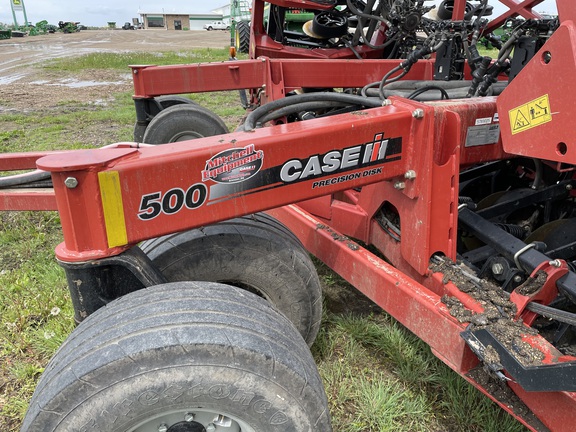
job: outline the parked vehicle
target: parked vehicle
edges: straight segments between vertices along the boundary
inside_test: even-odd
[[[215,22],[208,23],[203,26],[204,29],[209,31],[216,30],[226,30],[226,31],[230,29],[230,25],[225,22],[221,21],[213,21]]]

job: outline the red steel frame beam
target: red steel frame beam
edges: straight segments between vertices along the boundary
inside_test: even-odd
[[[369,82],[380,81],[383,76],[399,64],[402,60],[336,60],[328,59],[322,60],[310,59],[304,60],[259,58],[261,59],[190,65],[162,66],[132,66],[135,92],[133,98],[147,98],[167,94],[197,93],[204,92],[247,89],[263,89],[271,95],[267,98],[273,100],[285,96],[286,92],[304,87],[326,87],[341,88],[362,87]],[[432,80],[434,67],[432,60],[422,60],[413,66],[406,79]]]

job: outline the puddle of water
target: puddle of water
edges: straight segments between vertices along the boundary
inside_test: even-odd
[[[54,86],[59,85],[68,87],[73,88],[81,88],[95,86],[120,85],[122,85],[126,82],[122,81],[109,82],[82,80],[82,81],[71,78],[67,78],[69,79],[64,79],[57,83],[48,84]]]
[[[15,74],[17,75],[12,75],[1,77],[0,75],[0,85],[10,84],[21,79],[26,75],[24,74]]]

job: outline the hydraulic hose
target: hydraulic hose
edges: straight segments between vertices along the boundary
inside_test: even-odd
[[[316,92],[290,96],[270,102],[257,108],[247,116],[244,126],[244,131],[249,131],[255,129],[257,123],[266,116],[279,109],[293,105],[310,102],[337,102],[343,105],[357,105],[372,108],[382,106],[382,102],[378,99],[374,99],[342,93],[326,92]]]
[[[40,170],[36,170],[31,172],[20,174],[12,175],[4,177],[0,177],[0,189],[11,188],[11,187],[20,186],[27,184],[50,179],[51,177],[50,172]]]

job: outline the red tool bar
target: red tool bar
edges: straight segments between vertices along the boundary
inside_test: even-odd
[[[28,189],[0,189],[0,211],[21,211],[30,210],[34,211],[57,210],[55,195],[53,189],[48,188]]]
[[[408,162],[412,135],[419,120],[414,119],[410,103],[391,106],[305,122],[284,125],[166,145],[136,149],[106,149],[75,152],[47,157],[38,161],[38,167],[51,171],[66,244],[57,251],[59,259],[72,262],[113,255],[129,245],[154,237],[335,192],[403,175]],[[71,177],[76,187],[68,188]]]
[[[31,169],[36,169],[36,161],[42,157],[53,154],[62,153],[62,151],[46,151],[44,152],[36,152],[14,153],[0,153],[0,171],[11,171]]]
[[[398,65],[403,60],[355,60],[309,59],[305,60],[260,58],[253,60],[246,60],[204,64],[167,66],[132,66],[134,86],[134,98],[145,98],[168,94],[177,94],[246,89],[269,88],[280,85],[284,90],[283,94],[294,89],[305,87],[362,87],[371,82],[380,81],[384,75]],[[434,66],[432,60],[422,60],[415,64],[405,78],[426,80],[433,79]]]

